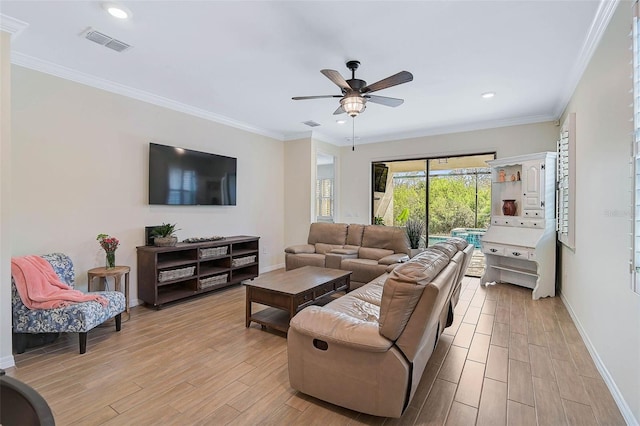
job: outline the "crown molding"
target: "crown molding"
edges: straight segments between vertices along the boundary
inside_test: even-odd
[[[599,44],[610,21],[619,3],[619,0],[601,0],[598,5],[598,9],[588,32],[577,60],[569,75],[554,112],[554,119],[559,119],[566,108],[596,49]]]
[[[284,136],[281,134],[263,129],[220,115],[170,99],[159,96],[151,93],[126,86],[115,82],[100,78],[14,51],[10,60],[13,64],[21,66],[89,86],[135,99],[158,106],[194,116],[256,134],[282,141]]]
[[[7,32],[11,34],[11,38],[13,39],[18,36],[20,32],[21,32],[29,26],[29,24],[25,22],[9,16],[0,13],[0,31]]]
[[[361,139],[357,140],[356,145],[361,144],[365,144],[387,142],[393,142],[401,140],[448,134],[451,134],[513,126],[539,123],[553,121],[556,119],[551,115],[538,115],[536,116],[530,116],[488,121],[456,125],[428,128],[392,134],[377,135],[370,137],[362,136]],[[350,140],[341,143],[337,143],[338,146],[351,146]]]

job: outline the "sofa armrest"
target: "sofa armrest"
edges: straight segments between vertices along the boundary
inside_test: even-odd
[[[353,259],[357,258],[357,251],[352,254],[342,254],[334,252],[337,250],[345,250],[343,249],[335,249],[325,255],[325,267],[335,269],[341,269],[342,260],[347,259]]]
[[[365,321],[355,318],[344,313],[317,306],[309,306],[298,313],[291,319],[290,326],[298,332],[326,342],[338,344],[370,352],[386,352],[392,346],[393,342],[380,335],[378,322]]]
[[[310,244],[304,244],[300,245],[296,245],[285,248],[285,252],[288,253],[294,254],[309,253],[315,253],[315,246]]]
[[[389,255],[382,258],[378,260],[378,264],[390,265],[398,263],[401,263],[409,261],[409,257],[407,254],[403,253],[394,253],[396,254]]]

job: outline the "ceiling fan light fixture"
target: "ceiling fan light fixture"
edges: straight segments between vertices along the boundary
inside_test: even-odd
[[[353,95],[351,96],[346,96],[342,98],[340,102],[342,107],[347,114],[352,117],[355,117],[365,110],[366,106],[365,103],[365,99],[360,96]]]

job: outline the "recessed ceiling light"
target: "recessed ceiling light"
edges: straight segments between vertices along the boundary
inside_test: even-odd
[[[104,3],[103,8],[111,15],[119,19],[128,19],[131,15],[131,11],[124,6],[118,5],[111,3]]]
[[[345,120],[339,119],[341,120],[336,120],[336,123],[339,124],[345,124],[346,122],[346,120]]]
[[[482,94],[481,93],[481,97],[485,99],[489,99],[494,97],[495,96],[495,92],[486,92]]]

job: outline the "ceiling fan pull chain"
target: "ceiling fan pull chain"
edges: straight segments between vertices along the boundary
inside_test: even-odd
[[[352,119],[352,151],[355,151],[355,116],[353,116]]]

